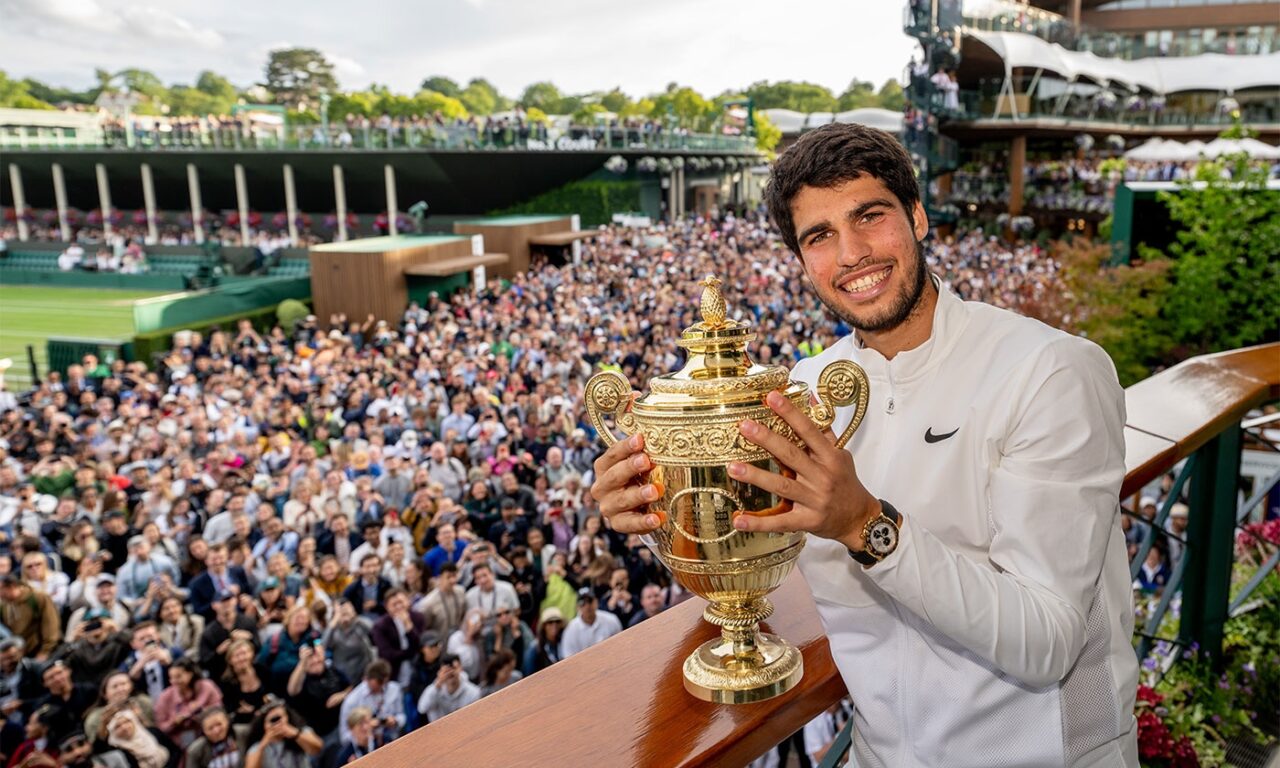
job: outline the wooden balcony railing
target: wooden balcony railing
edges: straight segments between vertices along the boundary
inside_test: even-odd
[[[704,602],[692,599],[573,657],[402,738],[358,762],[359,768],[434,768],[490,766],[742,766],[798,730],[847,691],[835,667],[807,586],[797,571],[772,597],[777,611],[765,625],[799,646],[804,655],[805,675],[797,689],[769,701],[748,705],[714,705],[695,699],[682,688],[681,665],[687,654],[719,632],[701,619]],[[1128,388],[1127,474],[1122,493],[1132,494],[1225,429],[1239,422],[1249,409],[1280,396],[1280,343],[1192,359]]]

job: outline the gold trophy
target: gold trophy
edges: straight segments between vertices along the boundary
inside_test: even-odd
[[[803,440],[763,402],[769,391],[778,390],[823,429],[832,425],[837,407],[856,405],[854,416],[835,443],[842,448],[862,422],[868,403],[868,381],[863,369],[849,361],[834,361],[819,374],[815,404],[806,385],[792,382],[785,367],[756,365],[748,356],[745,346],[755,338],[748,323],[728,319],[718,278],[707,276],[701,298],[702,321],[685,330],[678,344],[689,352],[682,370],[650,379],[649,393],[634,401],[628,380],[618,372],[604,371],[590,378],[585,390],[585,404],[592,423],[608,446],[617,439],[603,418],[608,414],[625,434],[644,433],[646,451],[654,465],[649,477],[664,493],[649,509],[663,522],[647,541],[685,589],[706,599],[705,620],[721,628],[721,637],[701,645],[683,664],[685,688],[700,699],[720,703],[751,703],[780,695],[795,686],[803,676],[802,655],[795,646],[774,635],[760,632],[759,625],[774,609],[767,597],[790,573],[805,542],[805,533],[748,533],[735,530],[732,519],[739,514],[769,515],[789,512],[792,502],[729,477],[728,463],[736,461],[784,474],[791,472],[769,453],[740,435],[739,422],[749,418],[802,445]]]

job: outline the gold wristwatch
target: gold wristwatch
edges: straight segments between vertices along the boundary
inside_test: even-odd
[[[849,550],[850,558],[865,566],[873,566],[894,552],[898,544],[899,539],[901,515],[891,504],[881,498],[880,503],[882,507],[881,514],[868,521],[863,528],[864,549],[860,551]]]

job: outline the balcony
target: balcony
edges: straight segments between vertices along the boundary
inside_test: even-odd
[[[386,746],[357,763],[360,768],[393,768],[507,765],[739,767],[762,755],[845,694],[805,584],[797,573],[774,595],[777,611],[768,623],[772,630],[796,643],[804,653],[805,675],[798,689],[762,703],[735,706],[707,704],[685,693],[680,675],[684,656],[717,632],[700,618],[703,602],[694,599]],[[1201,522],[1195,531],[1208,530],[1208,521],[1227,532],[1188,541],[1183,617],[1201,602],[1207,612],[1204,626],[1186,626],[1178,644],[1221,642],[1221,619],[1227,612],[1228,594],[1210,589],[1230,573],[1237,478],[1221,473],[1232,453],[1239,459],[1240,421],[1250,409],[1280,396],[1280,343],[1191,359],[1126,390],[1128,421],[1125,428],[1127,473],[1120,494],[1125,499],[1191,456],[1178,487],[1194,474],[1192,515]],[[846,730],[828,755],[828,766],[849,747]],[[1182,568],[1166,589],[1170,597],[1181,587]],[[1209,502],[1216,487],[1229,504],[1222,506]],[[1154,536],[1154,527],[1136,559],[1140,563]],[[1163,525],[1167,507],[1154,522]],[[1151,623],[1138,634],[1153,632]]]

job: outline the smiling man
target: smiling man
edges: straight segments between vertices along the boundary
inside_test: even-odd
[[[826,307],[856,330],[820,355],[797,364],[792,377],[814,387],[818,373],[833,360],[852,360],[864,368],[872,385],[867,418],[845,450],[835,449],[833,431],[820,431],[776,392],[767,402],[805,440],[803,449],[750,421],[740,425],[744,436],[772,453],[796,475],[784,478],[749,465],[730,465],[732,476],[795,501],[793,511],[772,517],[738,516],[738,530],[812,532],[800,562],[856,710],[853,750],[859,766],[1137,766],[1131,592],[1117,497],[1124,474],[1124,400],[1111,361],[1096,345],[996,307],[961,301],[928,272],[920,242],[929,229],[908,154],[891,135],[867,127],[835,124],[806,134],[777,161],[766,196],[771,215]],[[659,495],[645,474],[651,466],[640,436],[618,443],[596,462],[595,498],[616,530],[645,533],[659,523],[644,505]],[[849,422],[852,409],[842,409],[832,427],[838,432]]]

